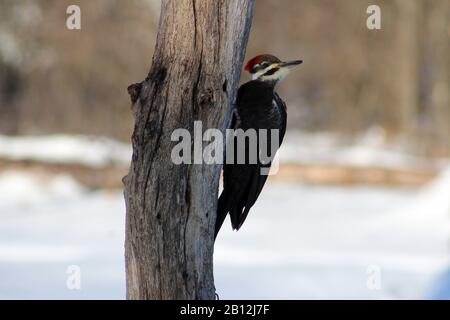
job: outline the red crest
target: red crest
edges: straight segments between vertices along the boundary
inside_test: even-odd
[[[249,71],[253,68],[253,66],[259,63],[261,55],[259,55],[249,60],[245,66],[244,70]]]

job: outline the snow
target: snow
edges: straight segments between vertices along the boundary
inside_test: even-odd
[[[214,267],[216,287],[221,299],[233,298],[308,299],[328,298],[361,299],[450,298],[449,254],[450,168],[435,181],[421,190],[364,187],[360,186],[346,187],[315,186],[297,183],[269,182],[241,230],[233,233],[227,220],[215,246]],[[44,177],[24,172],[6,172],[0,175],[0,194],[10,194],[0,199],[0,299],[10,298],[91,299],[121,299],[125,297],[124,260],[124,204],[122,192],[89,191],[67,176]],[[67,270],[71,265],[79,266],[81,271],[81,290],[69,290],[66,284],[69,276]],[[375,285],[371,285],[375,275]]]
[[[384,131],[380,128],[371,128],[366,132],[351,138],[340,136],[333,133],[322,132],[318,133],[292,132],[287,136],[280,149],[279,154],[279,158],[280,162],[298,163],[307,164],[335,164],[347,166],[376,167],[391,169],[401,168],[442,169],[447,163],[448,159],[433,159],[420,157],[407,152],[402,144],[388,143]]]
[[[51,200],[70,198],[83,195],[87,190],[69,175],[58,175],[50,179],[46,176],[36,174],[32,175],[19,171],[7,171],[0,174],[0,203],[2,206],[9,205],[18,205],[23,206],[38,205],[43,202]]]
[[[60,163],[81,164],[94,167],[104,166],[110,164],[121,164],[128,165],[131,158],[131,146],[108,138],[77,135],[62,135],[34,136],[0,136],[0,158],[15,160],[33,160],[52,163]]]
[[[265,193],[264,201],[257,203],[250,221],[243,226],[242,232],[236,233],[226,230],[218,237],[218,244],[215,251],[215,272],[227,276],[216,281],[216,287],[222,288],[222,298],[239,298],[362,299],[446,298],[450,296],[433,295],[433,282],[438,275],[449,267],[450,211],[450,198],[448,194],[450,178],[446,172],[437,182],[420,191],[402,190],[386,190],[367,188],[336,188],[295,185],[271,185]],[[380,289],[372,290],[367,286],[370,270],[375,267],[380,273]],[[258,289],[252,295],[248,295],[249,288]],[[270,283],[260,281],[266,277]],[[229,259],[233,255],[238,255],[234,260]],[[236,293],[235,288],[243,289]]]
[[[123,254],[124,232],[124,206],[121,192],[88,192],[70,177],[62,176],[47,179],[47,186],[42,189],[38,182],[43,179],[32,174],[16,173],[0,175],[0,193],[4,192],[8,181],[14,182],[16,186],[22,186],[27,189],[22,191],[34,199],[32,204],[19,197],[6,203],[0,201],[0,299],[11,299],[15,298],[34,299],[124,298],[124,277]],[[81,290],[69,290],[66,285],[67,277],[66,271],[71,264],[81,267],[82,285]],[[58,185],[62,188],[63,194],[53,188]]]
[[[365,133],[350,139],[339,136],[334,133],[310,133],[291,131],[286,137],[279,151],[279,159],[281,163],[320,164],[335,164],[353,166],[365,166],[391,168],[405,168],[440,169],[447,163],[447,159],[430,160],[409,154],[402,148],[394,144],[388,144],[382,130],[378,128],[373,128]],[[0,136],[0,158],[15,160],[32,160],[53,163],[60,163],[81,164],[93,167],[99,167],[111,164],[129,165],[132,153],[131,145],[106,138],[80,135],[7,136]]]

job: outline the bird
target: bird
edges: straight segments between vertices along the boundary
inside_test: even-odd
[[[295,60],[284,62],[270,54],[262,54],[256,56],[248,61],[244,68],[250,75],[250,80],[240,86],[237,93],[229,128],[233,130],[240,130],[246,132],[251,129],[256,130],[264,129],[269,130],[278,129],[278,147],[280,146],[285,135],[287,122],[287,112],[286,105],[275,90],[277,83],[281,80],[293,69],[304,62],[300,60]],[[266,182],[268,170],[263,173],[263,169],[270,169],[273,158],[277,150],[271,153],[271,134],[267,133],[265,138],[257,135],[256,145],[257,157],[256,161],[251,162],[249,154],[251,139],[245,140],[245,154],[244,161],[237,162],[237,153],[241,151],[237,149],[236,136],[232,136],[230,140],[233,144],[227,143],[225,155],[233,148],[234,152],[231,159],[225,159],[223,166],[223,190],[218,200],[214,239],[216,239],[226,217],[229,213],[233,230],[239,230],[246,219],[250,210],[258,198]],[[262,143],[266,143],[266,153],[269,161],[262,161],[259,156],[261,152]]]

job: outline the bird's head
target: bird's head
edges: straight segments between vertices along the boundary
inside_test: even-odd
[[[245,66],[245,70],[249,72],[252,80],[271,81],[277,81],[282,79],[295,67],[299,65],[304,61],[300,60],[296,60],[284,62],[272,55],[266,54],[262,54],[264,55],[259,55],[249,60]]]

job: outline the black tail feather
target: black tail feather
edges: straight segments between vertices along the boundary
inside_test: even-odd
[[[229,210],[228,209],[228,201],[226,192],[224,190],[218,200],[217,211],[215,227],[215,231],[214,238],[215,240],[217,236]]]

